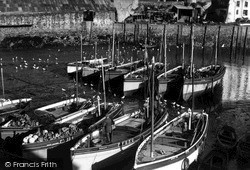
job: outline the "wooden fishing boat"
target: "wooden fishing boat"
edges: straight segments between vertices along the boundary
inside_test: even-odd
[[[124,96],[128,96],[131,95],[139,90],[143,88],[145,88],[146,83],[148,80],[148,74],[152,72],[152,63],[151,65],[142,67],[137,69],[136,70],[129,73],[125,75],[124,76],[124,81],[123,88]],[[163,68],[163,63],[157,62],[155,64],[155,74],[157,75],[162,72]]]
[[[215,86],[220,84],[225,73],[225,66],[221,65],[211,65],[209,66],[200,68],[195,71],[194,76],[193,85],[194,83],[194,90],[193,95],[195,96],[203,94],[206,91],[212,90]],[[172,69],[167,73],[168,77],[175,77],[179,75],[184,75],[184,80],[182,92],[183,99],[186,101],[190,100],[192,97],[192,78],[188,75],[190,75],[190,72],[183,70],[182,66],[178,66]],[[164,76],[164,72],[159,79],[160,88],[162,89],[161,92],[165,92],[163,91],[165,90],[167,85],[166,84],[167,82],[171,82],[171,80],[169,80],[165,81],[164,78],[161,82],[160,78]]]
[[[131,62],[124,64],[119,65],[109,68],[105,70],[105,82],[108,81],[112,80],[118,77],[123,76],[129,72],[130,71],[135,70],[135,69],[140,67],[143,66],[143,61],[141,60],[136,60],[138,61]]]
[[[62,122],[67,121],[67,117],[73,118],[78,116],[82,114],[82,109],[83,109],[88,106],[89,106],[89,102],[85,99],[81,98],[71,98],[73,99],[69,99],[52,104],[36,109],[35,109],[34,113],[37,117],[39,119],[31,119],[30,115],[24,114],[20,114],[20,112],[17,113],[19,114],[13,114],[4,122],[3,123],[0,128],[1,136],[3,138],[9,137],[13,137],[14,135],[24,133],[34,128],[41,126],[41,124],[45,125],[54,122],[59,122],[64,123]],[[27,108],[28,107],[24,108],[26,110]]]
[[[104,59],[94,59],[79,61],[75,62],[71,62],[67,64],[67,73],[70,74],[76,73],[76,68],[80,73],[82,70],[83,76],[87,76],[92,73],[94,73],[90,71],[92,70],[96,67],[95,66],[101,65],[101,63],[103,63],[107,62],[107,58],[102,58]]]
[[[0,123],[0,136],[3,140],[4,139],[7,137],[12,137],[17,134],[20,133],[18,134],[25,132],[31,127],[35,126],[36,123],[34,121],[30,121],[30,117],[25,113],[30,107],[30,103],[31,99],[29,98],[25,99],[15,100],[10,104],[4,105],[6,106],[5,109],[2,109],[0,115],[1,120]]]
[[[214,149],[211,151],[202,159],[201,160],[198,166],[198,170],[226,170],[229,168],[227,168],[229,160],[229,156],[227,152],[225,151]]]
[[[46,159],[50,150],[60,145],[64,144],[80,137],[88,132],[89,126],[95,127],[102,123],[105,118],[105,115],[108,114],[113,117],[120,116],[118,115],[122,114],[121,104],[115,103],[106,103],[108,104],[101,103],[103,104],[89,106],[76,112],[73,114],[66,115],[56,120],[53,124],[39,128],[35,133],[32,133],[23,138],[22,151],[23,157],[27,158],[31,158],[35,156],[44,159]]]
[[[208,123],[208,114],[201,112],[194,112],[190,110],[187,112],[185,112],[172,120],[161,125],[161,127],[154,131],[153,135],[148,137],[141,143],[136,152],[135,158],[134,169],[171,169],[169,170],[187,169],[192,162],[196,160],[203,149],[205,141],[207,135]]]
[[[158,93],[164,93],[169,89],[168,84],[177,80],[178,79],[183,79],[183,74],[182,76],[180,72],[177,72],[181,70],[181,66],[178,66],[163,73],[158,76],[157,75],[158,84],[159,88],[158,86]]]
[[[217,139],[219,146],[225,149],[233,149],[236,145],[238,141],[235,129],[230,126],[226,125],[224,126],[218,131],[217,135]]]
[[[238,142],[237,147],[237,156],[239,160],[243,160],[247,162],[249,162],[250,160],[250,133],[247,133],[241,137]]]
[[[30,98],[24,98],[20,99],[11,100],[7,99],[0,99],[0,116],[2,116],[8,114],[12,112],[17,112],[26,107],[26,105],[28,105],[32,99]]]
[[[222,79],[225,73],[226,68],[222,65],[208,65],[210,66],[203,67],[199,69],[197,69],[194,73],[194,95],[202,94],[205,91],[213,89],[214,87],[222,82]],[[183,98],[186,102],[189,98],[190,99],[192,92],[192,81],[190,77],[188,76],[189,74],[188,73],[185,75],[185,79],[183,87]]]
[[[75,146],[71,148],[71,156],[73,169],[91,169],[94,167],[100,167],[100,165],[108,166],[110,164],[114,164],[114,162],[118,162],[133,153],[134,148],[139,145],[140,139],[149,135],[151,131],[151,127],[150,120],[155,121],[154,127],[157,128],[167,119],[168,115],[165,108],[167,105],[159,100],[155,102],[154,97],[149,103],[149,99],[146,103],[146,107],[145,112],[138,111],[127,114],[114,120],[115,126],[116,126],[112,133],[113,133],[111,141],[107,143],[102,140],[103,136],[103,128],[99,128],[84,136]],[[149,116],[150,109],[152,110],[152,114],[150,116],[153,118],[148,120]],[[156,96],[154,94],[154,85],[152,85],[152,96]],[[155,105],[158,105],[158,107],[155,112]],[[153,69],[154,67],[154,61],[153,63]],[[152,76],[154,77],[154,71]],[[152,82],[154,82],[154,78],[153,78]],[[151,104],[152,107],[148,107]]]
[[[141,110],[126,114],[124,116],[114,119],[115,127],[113,131],[112,143],[107,143],[103,142],[102,137],[102,128],[98,129],[86,135],[77,143],[71,149],[71,153],[72,163],[73,169],[84,170],[92,169],[94,167],[101,167],[108,166],[122,160],[126,157],[131,155],[142,139],[150,134],[151,130],[151,125],[149,121],[144,117],[146,113],[142,113]],[[165,104],[161,103],[162,111],[156,111],[155,120],[155,128],[157,128],[167,119],[168,115],[165,109]],[[91,138],[91,143],[89,146],[87,143]]]

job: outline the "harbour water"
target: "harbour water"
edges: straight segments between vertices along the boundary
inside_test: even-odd
[[[0,61],[3,65],[4,71],[5,93],[5,95],[12,98],[16,96],[33,97],[35,103],[34,106],[42,106],[66,95],[58,88],[64,88],[73,93],[72,87],[74,83],[66,74],[66,64],[73,61],[80,60],[80,46],[68,47],[45,47],[41,49],[24,49],[9,51],[0,50]],[[226,65],[226,72],[223,78],[222,86],[217,91],[214,95],[216,99],[210,95],[203,97],[205,99],[196,101],[196,106],[211,112],[209,116],[210,123],[207,141],[205,149],[205,153],[212,149],[215,143],[217,131],[225,124],[232,126],[236,130],[238,138],[250,131],[250,52],[248,49],[244,57],[240,50],[236,50],[230,56],[230,49],[221,47],[218,56],[218,63]],[[115,55],[117,62],[129,62],[133,56],[133,60],[144,58],[144,52],[140,48],[130,45],[120,44],[119,56],[117,50]],[[207,47],[205,50],[204,61],[202,61],[202,47],[196,47],[194,55],[194,62],[196,69],[203,65],[208,65],[214,62],[214,49]],[[182,47],[171,46],[167,53],[167,60],[170,68],[182,63]],[[86,98],[88,98],[98,94],[98,90],[93,87],[96,85],[87,85],[81,84],[81,88],[80,95]],[[238,163],[235,155],[231,155],[231,160],[228,168],[233,170],[250,169],[249,164]],[[124,99],[125,107],[133,106],[133,108],[139,107],[142,99],[140,96],[133,96]],[[110,58],[111,51],[109,45],[98,45],[97,58],[104,57]],[[117,169],[131,169],[133,164],[133,157],[111,167]],[[108,101],[115,101],[120,100],[123,95],[118,92],[112,92],[112,84],[108,87]],[[87,59],[94,58],[94,46],[89,45],[83,47],[83,57],[86,57]],[[149,60],[154,56],[159,61],[160,48],[156,47],[149,50]],[[190,64],[190,51],[187,45],[185,51],[185,64]],[[70,169],[70,160],[64,164],[66,169]],[[191,166],[194,170],[196,166]],[[46,98],[46,101],[41,100]]]

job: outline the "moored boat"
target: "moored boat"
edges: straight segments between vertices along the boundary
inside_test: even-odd
[[[190,110],[184,113],[170,121],[171,122],[166,122],[159,128],[154,132],[153,137],[151,136],[148,137],[141,143],[136,152],[135,158],[134,169],[167,169],[174,170],[183,169],[187,169],[190,164],[197,159],[199,155],[203,149],[205,141],[207,135],[208,123],[208,114],[201,112],[194,112]]]
[[[212,90],[214,87],[222,82],[222,79],[225,73],[226,68],[222,65],[208,65],[210,66],[203,67],[199,69],[197,69],[194,73],[194,95],[198,95],[203,93],[205,91]],[[192,95],[192,81],[190,77],[188,75],[191,73],[187,73],[184,80],[183,91],[183,98],[185,101],[189,100]]]
[[[132,61],[128,63],[119,65],[109,68],[105,70],[105,82],[108,81],[112,80],[118,77],[123,76],[128,73],[128,72],[137,69],[135,68],[139,68],[143,65],[143,61],[141,60],[136,61],[132,62]]]
[[[237,136],[235,129],[230,126],[226,125],[225,125],[218,131],[217,135],[217,139],[219,146],[220,146],[225,149],[233,149],[236,145],[238,141]]]
[[[12,100],[6,99],[0,99],[0,116],[2,116],[6,114],[8,114],[12,112],[17,112],[24,108],[29,104],[32,99],[30,98],[23,98],[21,99],[16,99]]]
[[[200,95],[207,91],[213,90],[214,87],[222,83],[222,79],[225,73],[225,66],[221,65],[211,65],[209,66],[203,67],[194,71],[193,87],[194,85],[194,91],[192,92],[192,79],[190,76],[190,72],[185,69],[184,71],[182,66],[178,66],[168,71],[167,74],[169,78],[164,80],[164,76],[163,78],[164,73],[160,76],[158,77],[161,91],[162,93],[167,87],[167,81],[168,83],[172,81],[171,77],[182,76],[184,76],[183,89],[179,92],[182,93],[183,99],[183,100],[187,101],[191,99],[192,98],[192,94],[196,96]]]
[[[49,150],[53,148],[73,140],[83,135],[88,132],[88,128],[91,126],[93,127],[97,126],[103,122],[105,114],[108,114],[114,117],[122,114],[121,104],[108,103],[106,104],[103,103],[99,105],[92,105],[82,109],[75,113],[63,116],[56,120],[53,124],[39,128],[35,133],[30,134],[23,139],[22,150],[23,157],[28,158],[32,158],[34,155],[39,158],[46,159],[48,155]]]
[[[95,167],[100,167],[109,166],[124,159],[129,156],[131,156],[135,149],[143,138],[149,135],[151,131],[151,125],[149,120],[146,116],[146,113],[140,110],[130,113],[124,115],[124,116],[114,119],[115,127],[113,130],[112,140],[111,143],[106,143],[103,139],[103,133],[102,128],[96,130],[86,135],[77,143],[71,149],[71,153],[72,163],[73,169],[84,170],[92,169]],[[159,109],[155,113],[155,128],[157,128],[167,119],[168,115],[165,109],[165,103],[161,103]],[[90,142],[90,144],[87,143]]]
[[[214,149],[213,149],[202,159],[201,160],[198,166],[198,170],[227,170],[228,168],[229,156],[227,152],[225,151]]]
[[[0,116],[1,120],[0,125],[0,136],[3,140],[4,139],[7,137],[13,137],[14,135],[22,133],[27,131],[32,127],[36,126],[36,124],[37,124],[35,120],[31,120],[29,116],[26,113],[26,111],[28,111],[30,107],[31,98],[26,98],[28,99],[19,99],[10,101],[6,101],[8,102],[1,110]]]
[[[246,134],[242,136],[239,140],[237,144],[237,159],[243,162],[248,162],[249,164],[250,160],[250,133],[246,133]]]
[[[124,96],[128,96],[131,95],[141,89],[144,88],[146,83],[149,79],[148,80],[149,75],[148,74],[152,72],[152,63],[151,65],[142,67],[137,69],[134,71],[127,73],[129,74],[124,75],[124,81],[123,88]],[[163,63],[157,62],[156,61],[155,66],[156,75],[160,73],[162,71],[163,67]]]

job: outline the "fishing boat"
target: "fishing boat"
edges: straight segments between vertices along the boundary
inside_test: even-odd
[[[41,131],[39,127],[38,130],[35,134],[33,133],[27,136],[23,140],[22,150],[23,152],[23,156],[28,158],[31,157],[31,158],[35,155],[41,158],[47,159],[49,151],[59,145],[63,145],[78,139],[80,137],[88,132],[89,128],[94,129],[100,126],[105,119],[105,116],[108,115],[113,118],[119,117],[122,113],[122,104],[116,103],[107,103],[106,100],[105,86],[104,77],[104,73],[103,64],[101,64],[102,68],[102,74],[104,94],[104,102],[100,104],[101,97],[97,96],[97,104],[95,104],[90,101],[92,105],[86,104],[82,106],[84,107],[79,107],[79,100],[77,97],[72,111],[76,112],[72,114],[67,114],[62,117],[58,120],[58,119],[50,126],[44,128],[41,134]],[[46,111],[46,108],[41,109]],[[77,110],[74,110],[76,106]],[[69,109],[71,110],[71,106]],[[54,109],[51,110],[54,111]]]
[[[111,165],[122,160],[126,157],[131,156],[131,155],[140,142],[142,138],[148,136],[151,131],[151,125],[149,117],[155,117],[151,119],[155,121],[154,127],[157,128],[167,119],[168,115],[166,109],[165,110],[166,104],[159,100],[155,102],[154,98],[150,102],[152,106],[156,105],[160,106],[157,109],[149,106],[149,100],[147,100],[145,112],[138,110],[134,112],[125,114],[125,115],[114,120],[115,128],[112,133],[113,133],[111,143],[107,143],[102,141],[103,135],[102,127],[86,135],[75,144],[71,149],[71,153],[72,163],[73,169],[84,170],[92,169],[96,167],[102,167]],[[149,115],[150,110],[154,110],[150,116]],[[87,144],[89,140],[92,141],[90,145]],[[154,94],[152,91],[152,97]],[[151,76],[154,77],[154,75]]]
[[[226,67],[222,65],[208,65],[210,66],[203,67],[199,69],[197,69],[194,73],[194,95],[198,95],[203,93],[204,91],[208,91],[213,89],[215,86],[220,84],[225,73]],[[183,91],[183,99],[186,101],[190,99],[192,91],[191,89],[192,85],[192,81],[190,77],[187,72],[184,80]]]
[[[194,111],[194,101],[192,98],[192,108],[186,111],[170,121],[163,123],[160,128],[156,129],[152,128],[151,135],[146,138],[140,145],[137,150],[135,156],[134,169],[168,169],[173,170],[184,169],[188,169],[189,165],[197,159],[199,154],[203,151],[207,134],[208,126],[208,114],[204,113],[204,111]],[[193,37],[193,30],[191,26],[191,39],[192,47],[194,38]],[[193,50],[191,50],[191,65],[192,67],[193,57]],[[192,84],[192,94],[194,90],[194,84]],[[191,71],[193,68],[191,67]],[[193,74],[192,79],[193,81]]]
[[[218,131],[217,136],[218,145],[225,149],[233,149],[236,145],[238,141],[235,129],[230,126],[226,125],[225,125]]]
[[[244,162],[245,160],[245,162],[249,162],[250,158],[250,133],[247,133],[241,137],[238,142],[237,147],[237,156],[238,160],[240,160]]]
[[[225,73],[226,68],[224,65],[218,64],[217,63],[217,55],[215,55],[215,64],[213,64],[206,66],[197,69],[193,67],[193,60],[190,66],[185,66],[184,63],[184,56],[185,52],[183,47],[183,64],[176,67],[168,71],[165,68],[165,73],[164,73],[158,77],[159,81],[159,87],[160,93],[165,91],[168,82],[171,82],[175,79],[171,79],[171,77],[176,77],[178,76],[179,78],[183,77],[183,81],[179,81],[183,83],[183,86],[181,90],[178,88],[179,89],[175,90],[181,94],[184,101],[189,101],[192,97],[193,93],[194,97],[202,94],[205,92],[213,90],[216,86],[222,83],[222,79]],[[194,90],[192,93],[192,87],[194,84]],[[191,47],[192,49],[192,54],[193,52],[193,47]],[[193,80],[192,78],[193,75]],[[180,86],[175,86],[178,87]]]
[[[144,88],[147,88],[146,85],[147,84],[149,79],[148,80],[149,74],[153,73],[152,72],[152,64],[148,65],[147,63],[146,65],[124,75],[123,91],[124,95],[125,96],[129,96],[135,93]],[[157,77],[163,70],[163,68],[164,64],[160,62],[157,62],[153,65],[155,65],[155,69],[154,73]],[[145,49],[145,59],[143,60],[147,61],[148,60],[148,56],[147,49]]]
[[[86,135],[77,143],[71,149],[71,154],[73,169],[84,170],[91,169],[94,167],[103,167],[111,165],[122,160],[127,156],[131,156],[131,152],[133,152],[140,142],[142,138],[148,136],[151,131],[151,125],[146,119],[141,117],[141,111],[136,111],[129,114],[125,114],[125,115],[114,120],[115,125],[115,129],[113,131],[112,143],[107,143],[103,142],[102,135],[102,128],[98,129]],[[157,116],[155,116],[155,128],[158,128],[161,123],[166,120],[168,116],[166,112],[157,112]],[[91,138],[91,143],[89,146],[87,143]]]
[[[169,170],[187,169],[190,164],[196,160],[204,147],[205,141],[207,135],[208,123],[208,114],[201,112],[194,112],[192,113],[190,109],[188,112],[185,112],[179,116],[168,122],[166,122],[158,129],[154,132],[152,141],[152,136],[147,137],[139,146],[136,152],[135,158],[134,169],[171,169]],[[187,127],[191,125],[191,128]]]
[[[26,111],[28,111],[30,107],[30,101],[27,102],[23,102],[19,103],[16,107],[11,109],[11,110],[1,113],[0,132],[0,136],[3,140],[4,139],[8,137],[12,137],[16,135],[16,134],[20,134],[26,132],[32,128],[38,125],[36,121],[31,119],[26,113]]]
[[[211,65],[209,66],[200,68],[195,71],[194,76],[193,85],[194,83],[194,90],[193,95],[196,96],[203,94],[205,92],[213,90],[216,86],[221,84],[222,83],[222,79],[225,73],[225,66],[221,65]],[[164,73],[158,76],[159,82],[159,92],[164,93],[167,89],[167,83],[171,83],[172,81],[176,79],[172,79],[175,77],[185,76],[183,78],[183,83],[182,90],[176,90],[178,93],[178,91],[183,94],[182,95],[183,100],[187,101],[191,99],[192,97],[192,80],[190,76],[189,77],[190,72],[187,73],[183,68],[182,66],[178,66],[165,73]],[[168,78],[168,79],[164,78],[164,74],[166,74]],[[174,86],[177,87],[179,86]]]
[[[1,117],[8,114],[16,112],[18,112],[22,109],[26,107],[26,106],[30,104],[31,98],[23,98],[21,99],[16,99],[12,100],[8,99],[0,99],[0,115]]]
[[[121,104],[106,103],[106,104],[103,103],[98,105],[92,105],[71,114],[65,115],[56,120],[53,124],[43,127],[39,128],[35,133],[32,133],[23,138],[22,151],[23,157],[27,158],[31,158],[35,156],[41,158],[46,159],[50,150],[60,145],[76,139],[81,136],[88,132],[88,128],[91,126],[93,127],[97,126],[102,123],[104,119],[106,114],[108,114],[113,117],[117,116],[122,113]]]
[[[227,152],[222,150],[214,149],[208,153],[204,158],[200,160],[200,162],[198,166],[198,170],[227,170],[228,168],[229,156]]]
[[[105,82],[108,81],[109,81],[122,76],[122,77],[129,72],[136,69],[136,68],[140,68],[143,64],[143,61],[142,60],[138,60],[136,61],[131,61],[131,62],[119,65],[109,68],[108,67],[105,71]]]
[[[11,137],[15,136],[14,135],[23,133],[37,127],[55,122],[59,122],[63,123],[63,121],[67,121],[66,117],[76,117],[82,114],[82,109],[89,105],[89,101],[85,99],[81,98],[72,98],[42,107],[34,110],[34,115],[36,115],[37,119],[31,119],[31,117],[27,114],[19,114],[21,113],[16,114],[12,114],[2,125],[0,129],[1,134],[2,138]]]

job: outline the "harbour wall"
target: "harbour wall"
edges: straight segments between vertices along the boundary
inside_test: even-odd
[[[190,39],[191,25],[182,23],[176,24],[169,24],[153,23],[149,24],[143,23],[115,23],[116,15],[114,11],[96,12],[93,22],[89,21],[84,21],[84,12],[52,13],[15,13],[1,14],[0,21],[0,35],[1,47],[5,48],[34,47],[41,47],[45,45],[53,45],[61,44],[66,46],[69,45],[80,45],[80,35],[82,34],[84,42],[93,42],[97,41],[102,42],[107,42],[112,35],[114,28],[115,30],[116,37],[120,42],[122,41],[136,43],[144,43],[146,37],[153,43],[157,43],[162,42],[162,38],[164,35],[164,24],[165,26],[165,32],[168,44],[177,45],[184,43],[189,45]],[[193,28],[195,37],[195,46],[214,46],[216,35],[218,38],[218,46],[233,47],[242,47],[242,50],[250,46],[249,32],[248,27],[233,25],[202,25],[194,24]]]

